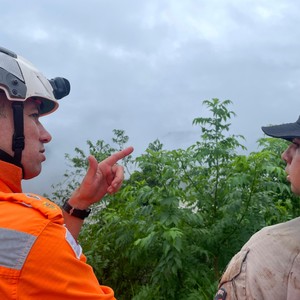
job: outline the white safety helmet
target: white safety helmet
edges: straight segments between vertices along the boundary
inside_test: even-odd
[[[0,89],[5,91],[7,99],[13,101],[19,101],[23,102],[30,98],[37,98],[42,101],[41,110],[41,116],[52,112],[57,109],[58,105],[57,100],[69,94],[70,90],[70,84],[68,80],[60,77],[49,80],[28,61],[22,57],[17,55],[11,51],[4,48],[0,47]]]
[[[0,148],[0,159],[10,162],[22,167],[21,160],[22,151],[24,148],[24,140],[23,103],[28,99],[37,99],[40,103],[40,116],[45,115],[54,111],[58,108],[58,104],[57,100],[62,98],[68,95],[70,91],[70,83],[66,78],[59,77],[49,80],[28,61],[11,51],[7,49],[0,47],[0,90],[4,91],[8,100],[12,101],[12,105],[14,120],[14,132],[12,145],[12,149],[14,152],[14,157],[12,157],[2,150]]]

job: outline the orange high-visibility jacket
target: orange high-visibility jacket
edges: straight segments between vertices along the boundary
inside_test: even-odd
[[[24,300],[40,299],[45,300],[103,300],[115,300],[113,290],[105,286],[100,286],[91,267],[86,262],[86,258],[82,253],[80,245],[76,242],[65,226],[61,210],[56,204],[38,195],[21,193],[21,169],[13,165],[0,161],[0,299],[7,300],[13,299]]]

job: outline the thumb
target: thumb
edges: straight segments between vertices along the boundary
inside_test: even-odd
[[[89,163],[88,167],[87,172],[83,180],[83,182],[90,183],[96,174],[98,166],[98,163],[95,157],[91,155],[88,158],[88,163]]]

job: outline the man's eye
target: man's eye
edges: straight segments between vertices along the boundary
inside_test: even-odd
[[[35,113],[31,114],[32,117],[36,119],[40,118],[39,117],[39,114],[38,113]]]

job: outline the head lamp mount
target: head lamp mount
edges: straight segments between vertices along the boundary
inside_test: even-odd
[[[49,80],[50,83],[53,89],[53,93],[54,97],[58,100],[68,95],[70,91],[70,84],[68,80],[64,78],[60,77],[56,77],[56,78]]]

